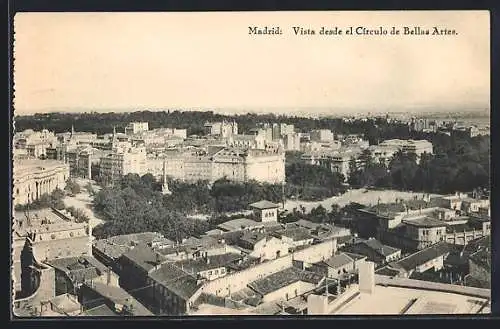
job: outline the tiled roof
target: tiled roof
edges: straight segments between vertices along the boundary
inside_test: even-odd
[[[163,261],[164,257],[160,254],[154,251],[151,247],[144,245],[138,245],[121,256],[128,259],[147,272],[153,269],[157,263],[158,260]]]
[[[271,202],[267,200],[263,200],[250,204],[249,206],[253,208],[260,209],[264,209],[279,208],[279,205]]]
[[[371,239],[363,241],[361,243],[367,246],[379,254],[385,257],[389,256],[399,251],[401,249],[391,247],[386,245],[384,245],[377,240],[375,239]]]
[[[390,203],[378,204],[364,210],[369,212],[379,214],[379,215],[391,217],[397,214],[402,213],[408,210],[414,210],[430,208],[431,204],[424,200],[418,199],[416,200],[404,200],[403,202],[395,203]]]
[[[319,226],[321,226],[321,224],[315,223],[307,220],[301,219],[300,220],[288,224],[289,226],[293,225],[306,228],[311,230],[316,228]]]
[[[262,279],[251,282],[248,286],[254,290],[262,295],[266,295],[281,288],[285,287],[296,282],[301,281],[317,284],[323,279],[323,276],[313,272],[305,271],[292,267],[286,269],[276,273],[270,275]]]
[[[262,240],[267,238],[268,236],[267,234],[258,232],[246,232],[240,239],[240,240],[248,243],[252,245],[252,246],[256,244],[258,242]]]
[[[375,274],[379,275],[390,276],[397,276],[399,273],[399,271],[395,269],[390,268],[389,266],[385,266],[375,271]]]
[[[93,244],[93,248],[99,251],[108,257],[112,258],[113,259],[117,259],[131,248],[126,246],[115,245],[111,243],[106,240],[96,240]]]
[[[45,262],[49,265],[62,271],[66,273],[73,283],[77,284],[81,284],[87,281],[98,277],[105,274],[108,268],[94,258],[90,256],[82,256],[80,257],[72,257],[55,259],[47,262]]]
[[[209,256],[205,259],[201,258],[180,261],[175,263],[176,266],[181,268],[185,271],[189,273],[195,274],[204,271],[217,268],[224,267],[236,261],[236,260],[243,259],[241,255],[234,253],[225,254]]]
[[[141,244],[145,245],[149,244],[174,245],[173,241],[169,240],[165,238],[160,234],[156,232],[146,232],[142,233],[138,233],[123,235],[114,236],[107,239],[96,240],[93,244],[93,248],[98,250],[105,255],[113,259],[117,259],[123,254],[129,250],[136,245]]]
[[[114,316],[114,317],[118,316],[116,312],[108,306],[105,304],[103,304],[96,307],[87,310],[81,315],[84,316],[100,317],[107,316]]]
[[[465,223],[449,225],[446,228],[446,232],[448,233],[461,232],[467,232],[475,230],[480,230],[483,228],[477,225],[474,225],[474,223],[466,222],[468,223]]]
[[[353,259],[346,254],[345,253],[341,253],[323,261],[325,264],[334,269],[336,269],[342,267],[346,265],[354,262],[354,259]]]
[[[231,220],[220,224],[217,227],[226,231],[234,231],[241,230],[247,228],[251,228],[256,227],[263,226],[263,222],[257,222],[253,220],[246,218],[239,218]]]
[[[410,220],[404,220],[403,223],[409,225],[420,227],[424,227],[428,228],[433,227],[444,227],[448,225],[445,222],[435,219],[431,217],[419,217],[421,218],[417,218]]]
[[[491,235],[487,235],[487,236],[482,237],[469,241],[469,243],[464,248],[468,251],[474,252],[476,251],[480,249],[478,248],[491,248]]]
[[[289,238],[293,240],[294,241],[301,241],[311,239],[313,238],[307,229],[303,228],[286,228],[288,229],[278,231],[277,230],[276,235],[280,236],[284,236]]]
[[[153,271],[150,275],[151,278],[164,286],[169,290],[185,300],[188,300],[200,287],[197,281],[192,275],[181,269],[173,264],[165,263],[157,270]]]
[[[366,257],[366,256],[354,253],[346,252],[343,253],[345,254],[355,261],[362,259],[365,259]]]
[[[491,272],[491,262],[492,260],[491,251],[488,247],[488,249],[481,249],[468,257],[475,263],[481,266],[487,271]]]
[[[151,312],[127,292],[123,289],[119,287],[110,285],[103,284],[103,283],[96,282],[86,286],[103,297],[108,299],[114,303],[132,306],[133,314],[135,316],[144,316],[153,315]]]
[[[443,241],[441,241],[425,249],[419,251],[411,255],[396,262],[391,263],[390,266],[396,268],[400,268],[409,271],[414,270],[418,266],[424,264],[429,261],[444,255],[449,254],[453,250],[453,246]]]

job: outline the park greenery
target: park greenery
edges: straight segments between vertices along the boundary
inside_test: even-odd
[[[413,191],[444,194],[453,193],[457,191],[468,192],[478,188],[489,188],[490,168],[490,142],[489,137],[485,136],[458,138],[445,135],[434,134],[431,138],[434,148],[434,154],[422,154],[418,162],[414,154],[405,154],[398,152],[388,164],[375,162],[369,152],[362,153],[364,166],[360,169],[352,158],[350,164],[351,174],[348,181],[350,185],[358,187],[365,187],[369,186],[407,191]]]
[[[174,110],[161,112],[146,111],[130,113],[85,113],[81,114],[55,113],[16,117],[16,128],[20,131],[27,129],[39,130],[43,128],[58,132],[70,131],[72,124],[77,131],[87,131],[99,134],[110,133],[115,125],[119,131],[132,121],[148,121],[151,129],[162,127],[187,128],[188,135],[204,133],[203,125],[207,121],[235,120],[242,134],[255,127],[255,122],[280,122],[294,125],[297,131],[307,132],[313,129],[330,129],[336,134],[362,134],[373,146],[386,139],[425,139],[433,143],[433,154],[423,154],[417,162],[414,156],[399,152],[387,163],[378,163],[368,151],[362,154],[362,166],[350,160],[351,174],[347,181],[351,187],[373,187],[439,193],[466,192],[479,187],[488,188],[490,173],[490,136],[467,137],[459,135],[411,131],[407,124],[388,121],[382,118],[346,122],[336,118],[309,118],[285,116],[248,114],[233,116],[226,116],[209,112],[183,112]],[[231,217],[227,212],[237,212],[248,208],[248,204],[264,199],[279,203],[285,198],[294,198],[308,201],[322,199],[341,193],[345,190],[343,175],[331,172],[330,168],[305,164],[300,160],[301,152],[286,152],[286,184],[264,184],[256,182],[237,183],[222,179],[210,184],[206,182],[189,183],[173,180],[169,181],[170,195],[161,195],[161,184],[151,175],[127,175],[118,182],[95,193],[94,206],[107,222],[95,228],[93,233],[98,237],[148,231],[160,231],[171,239],[179,241],[185,237],[202,233]],[[338,223],[348,217],[354,204],[342,209],[317,207],[307,214],[304,209],[296,209],[281,216],[284,222],[306,219],[320,223]],[[51,206],[61,208],[64,191],[57,190],[50,195],[44,195],[29,207]],[[186,217],[193,214],[214,214],[207,222]],[[70,181],[65,190],[75,195],[80,190]]]
[[[96,193],[93,203],[95,211],[99,213],[106,221],[103,225],[98,226],[92,232],[98,239],[116,235],[152,231],[163,233],[166,237],[178,242],[186,237],[203,233],[208,229],[208,223],[194,219],[190,219],[186,217],[188,207],[203,204],[192,195],[190,199],[193,203],[186,205],[181,204],[188,200],[181,194],[188,193],[187,189],[181,193],[175,193],[171,195],[162,195],[159,187],[153,176],[148,174],[141,177],[134,174],[130,174],[123,177],[120,182],[110,187],[105,187]],[[196,193],[197,189],[194,185],[190,193]],[[180,202],[176,207],[176,202]]]

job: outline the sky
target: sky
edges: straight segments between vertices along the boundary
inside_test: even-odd
[[[402,11],[398,12],[287,12],[173,13],[17,13],[14,19],[14,82],[15,86],[14,103],[15,114],[58,111],[123,111],[153,109],[215,109],[236,113],[240,111],[291,113],[304,110],[320,113],[358,113],[364,111],[404,111],[466,109],[490,109],[490,56],[489,13],[485,11]],[[349,26],[391,30],[392,26],[401,29],[405,26],[432,30],[434,26],[455,30],[459,34],[451,36],[393,35],[294,35],[293,27],[311,28],[318,32],[323,25],[327,30],[336,26],[345,31]],[[249,26],[282,28],[283,35],[249,35]]]

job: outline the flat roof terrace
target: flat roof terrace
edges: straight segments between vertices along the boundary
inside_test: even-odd
[[[49,160],[27,159],[17,159],[13,164],[13,174],[20,175],[46,170],[50,170],[58,168],[63,168],[68,166],[63,162],[55,160]]]
[[[372,294],[367,294],[361,293],[334,314],[338,315],[426,315],[437,314],[441,315],[454,314],[472,314],[488,312],[489,308],[487,299],[467,296],[459,294],[441,292],[417,289],[376,285]]]

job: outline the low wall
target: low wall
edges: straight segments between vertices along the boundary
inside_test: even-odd
[[[211,294],[224,297],[229,295],[246,287],[248,283],[283,270],[292,266],[292,255],[290,254],[280,258],[262,263],[247,269],[229,274],[221,278],[205,283],[200,292]]]
[[[411,279],[401,278],[393,278],[386,276],[379,275],[375,275],[375,283],[381,285],[408,288],[429,290],[445,292],[458,294],[481,298],[490,299],[491,297],[491,290],[487,289],[478,288],[465,286],[431,282]]]

